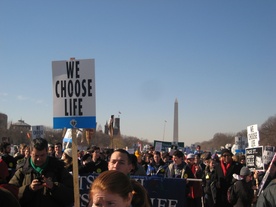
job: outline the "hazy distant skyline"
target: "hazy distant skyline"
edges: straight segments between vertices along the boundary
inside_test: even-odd
[[[121,134],[151,140],[173,141],[173,119],[175,98],[178,100],[179,122],[179,141],[189,145],[193,143],[212,139],[215,133],[236,133],[253,124],[260,125],[275,114],[276,97],[274,92],[276,72],[276,1],[259,1],[255,0],[235,1],[190,1],[182,0],[166,1],[154,0],[128,1],[124,0],[114,1],[109,0],[76,2],[71,0],[39,2],[32,0],[25,2],[3,1],[0,8],[1,27],[0,40],[0,55],[1,65],[0,112],[8,115],[9,121],[16,122],[21,118],[30,125],[38,125],[53,126],[52,61],[61,60],[68,60],[72,57],[79,59],[95,59],[96,83],[96,118],[98,125],[104,126],[111,114],[121,118]]]

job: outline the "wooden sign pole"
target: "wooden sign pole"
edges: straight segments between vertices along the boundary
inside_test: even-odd
[[[77,148],[78,144],[77,146],[76,128],[72,128],[72,148],[73,166],[73,174],[74,192],[74,207],[80,207],[80,202],[79,189],[79,185],[78,168],[78,161]]]

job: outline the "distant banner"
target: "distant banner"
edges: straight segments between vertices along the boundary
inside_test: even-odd
[[[168,151],[169,148],[177,147],[180,148],[184,148],[184,142],[178,142],[177,146],[171,142],[166,142],[162,141],[154,140],[154,146],[156,151]]]
[[[186,182],[184,179],[170,178],[166,178],[151,176],[152,177],[140,176],[133,176],[131,178],[136,180],[142,184],[146,189],[153,205],[153,207],[186,207],[187,205],[185,189],[186,187]],[[94,180],[97,176],[97,174],[86,174],[79,176],[80,196],[80,202],[81,206],[86,206],[89,202],[89,191],[90,187]]]

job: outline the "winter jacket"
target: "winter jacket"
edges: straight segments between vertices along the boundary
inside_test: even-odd
[[[244,178],[243,180],[240,180],[236,181],[235,186],[235,187],[234,191],[237,196],[238,199],[236,205],[235,203],[234,207],[251,207],[251,204],[253,200],[254,194],[254,192],[252,188],[252,182],[245,182]]]
[[[30,185],[35,178],[36,180],[39,175],[33,168],[30,163],[30,158],[25,161],[17,170],[12,178],[9,183],[19,187],[19,191],[18,196],[20,203],[22,207],[64,207],[73,204],[74,200],[73,181],[72,175],[64,168],[64,163],[54,157],[48,157],[48,164],[44,169],[42,174],[47,178],[51,177],[54,183],[54,187],[51,189],[45,189],[43,188],[37,191],[33,191],[30,189]]]
[[[276,179],[275,179],[273,180],[272,180],[260,195],[257,201],[256,207],[271,207],[276,206],[276,196],[275,198],[276,190]]]
[[[234,161],[233,160],[226,172],[226,175],[224,175],[223,170],[220,163],[215,167],[215,173],[213,179],[214,182],[217,189],[216,192],[216,205],[221,207],[222,206],[227,207],[232,206],[227,200],[227,191],[230,186],[232,182],[233,176],[232,176],[235,172],[235,174],[239,174],[242,167],[243,166],[239,163]]]

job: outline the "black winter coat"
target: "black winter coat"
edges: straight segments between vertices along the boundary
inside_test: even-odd
[[[233,179],[233,175],[234,173],[239,175],[242,166],[240,163],[233,161],[232,162],[226,173],[226,176],[224,176],[222,168],[220,163],[217,164],[215,168],[215,173],[213,179],[213,180],[215,183],[217,189],[216,192],[216,206],[221,207],[232,207],[232,205],[228,202],[227,197],[227,191],[231,184]]]
[[[252,182],[250,182],[246,183],[245,180],[237,180],[235,184],[235,188],[234,190],[236,194],[238,199],[236,205],[235,203],[234,207],[251,207],[251,204],[253,200],[254,194],[254,192],[252,188]]]

